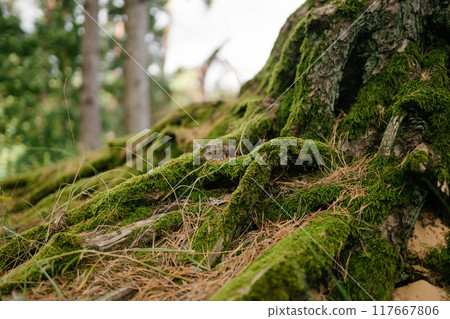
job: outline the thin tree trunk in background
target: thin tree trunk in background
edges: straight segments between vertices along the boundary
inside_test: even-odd
[[[45,16],[47,26],[51,25],[50,24],[52,15],[56,7],[56,0],[47,0],[45,7],[46,11]]]
[[[168,44],[169,36],[172,24],[172,5],[171,0],[167,0],[166,5],[166,12],[169,16],[169,20],[165,28],[164,27],[163,42],[162,48],[161,67],[161,76],[164,77],[165,75],[165,67],[168,48]]]
[[[208,58],[203,64],[200,69],[199,76],[200,88],[201,100],[204,101],[206,100],[206,90],[205,92],[206,76],[208,71],[213,62],[217,59],[217,56],[224,45],[225,45],[226,41],[220,45]]]
[[[79,144],[79,151],[83,153],[92,150],[96,149],[100,146],[101,124],[101,119],[99,101],[100,86],[99,79],[100,64],[101,60],[100,51],[100,43],[99,28],[97,24],[93,19],[97,20],[99,8],[98,0],[85,0],[84,8],[85,8],[84,34],[82,38],[81,48],[82,58],[81,66],[82,72],[82,85],[80,95],[80,121]]]
[[[149,81],[148,76],[142,68],[146,69],[148,61],[148,48],[145,42],[145,36],[148,31],[149,25],[149,17],[148,2],[144,0],[127,0],[125,6],[125,12],[127,16],[126,29],[127,35],[125,49],[132,57],[131,59],[127,54],[125,58],[124,69],[125,82],[124,93],[125,125],[128,134],[132,134],[150,127],[150,102]]]

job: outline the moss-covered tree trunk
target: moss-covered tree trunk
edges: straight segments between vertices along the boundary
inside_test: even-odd
[[[211,299],[224,300],[312,299],[320,286],[330,299],[389,300],[396,284],[407,281],[410,275],[406,257],[406,243],[418,215],[424,204],[431,201],[448,219],[450,147],[448,136],[450,129],[449,59],[450,17],[449,1],[346,0],[342,1],[309,1],[292,14],[281,31],[267,64],[255,78],[244,85],[238,98],[233,101],[193,105],[187,110],[201,124],[199,128],[181,109],[156,125],[155,130],[172,137],[175,158],[145,175],[124,166],[123,141],[117,141],[104,149],[100,160],[92,154],[91,164],[72,162],[53,182],[48,179],[53,167],[4,180],[2,191],[13,198],[6,203],[7,220],[13,227],[15,215],[30,223],[38,210],[44,220],[34,227],[19,233],[24,227],[3,232],[4,244],[0,249],[0,267],[4,272],[0,285],[0,292],[6,295],[27,281],[43,280],[63,270],[87,267],[72,261],[86,250],[110,251],[136,247],[164,246],[177,233],[183,232],[183,247],[194,253],[177,259],[176,266],[193,266],[206,272],[218,269],[227,251],[245,251],[243,238],[266,222],[295,221],[297,228],[254,260],[221,288],[207,294]],[[237,141],[237,159],[226,153],[221,159],[209,160],[201,156],[201,165],[195,165],[191,148],[193,138],[216,138],[224,142]],[[308,161],[317,158],[303,149],[310,149],[312,139],[324,162]],[[244,140],[255,144],[260,138],[267,141],[249,153]],[[287,152],[286,162],[280,160],[281,144]],[[61,191],[62,183],[71,183]]]

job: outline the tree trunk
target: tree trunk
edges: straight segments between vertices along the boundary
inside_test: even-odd
[[[81,153],[97,149],[101,144],[101,118],[99,101],[100,91],[99,73],[101,60],[100,43],[99,28],[97,24],[99,7],[98,0],[85,0],[84,9],[85,9],[84,34],[82,38],[81,50],[82,58],[81,66],[82,72],[82,85],[80,93],[80,106],[79,149]]]
[[[162,46],[161,65],[161,76],[164,77],[165,75],[165,68],[168,49],[169,38],[170,32],[172,25],[172,0],[167,0],[165,9],[167,14],[168,14],[169,20],[164,30],[162,42]]]
[[[127,36],[125,49],[130,54],[125,56],[124,73],[125,79],[124,96],[125,122],[127,133],[133,134],[150,127],[151,114],[150,113],[150,89],[148,76],[144,70],[147,70],[148,58],[148,48],[145,40],[145,36],[148,31],[149,25],[149,20],[148,1],[142,0],[127,0],[125,6],[125,12],[127,16],[126,29]]]

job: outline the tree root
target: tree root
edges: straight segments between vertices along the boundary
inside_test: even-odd
[[[217,300],[303,300],[311,298],[308,291],[330,273],[333,266],[333,259],[329,256],[335,256],[350,233],[350,226],[342,216],[326,214],[319,217],[310,224],[295,231],[257,259],[240,275],[226,284],[212,299]]]

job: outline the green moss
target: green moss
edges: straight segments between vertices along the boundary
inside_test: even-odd
[[[206,167],[203,173],[205,182],[203,182],[207,184],[214,181],[219,180],[222,176],[228,179],[232,182],[238,184],[240,180],[244,174],[248,166],[243,165],[249,156],[240,156],[240,157],[230,160],[224,162],[220,161],[218,162],[212,163]]]
[[[426,151],[417,151],[408,156],[408,157],[405,163],[405,168],[415,173],[423,174],[428,168],[431,164],[432,160]]]
[[[390,300],[401,269],[399,269],[401,264],[400,255],[398,249],[390,245],[385,238],[375,234],[375,237],[370,237],[363,241],[363,248],[360,248],[356,251],[352,251],[351,255],[344,255],[341,260],[348,261],[348,273],[355,279],[347,278],[345,283],[343,283],[349,297],[353,300],[371,300],[371,297],[377,300]],[[341,295],[338,299],[342,299]]]
[[[164,233],[172,231],[180,226],[183,221],[182,214],[179,212],[173,212],[175,213],[165,214],[156,221],[153,227],[156,231],[156,234],[158,237],[163,235]]]
[[[439,282],[442,286],[447,287],[450,285],[450,278],[449,274],[450,268],[450,235],[448,235],[447,240],[446,247],[442,247],[438,249],[433,249],[429,252],[425,258],[424,262],[424,266],[431,270],[440,274]]]
[[[275,63],[274,67],[273,67],[271,76],[269,77],[270,81],[268,84],[268,95],[278,96],[295,81],[296,69],[300,57],[299,53],[306,34],[307,18],[306,18],[299,19],[296,25],[292,29],[284,43],[281,49],[281,54]]]
[[[337,17],[341,18],[352,19],[358,18],[361,13],[363,12],[370,0],[338,0],[333,3],[337,6],[336,14]]]
[[[366,189],[366,195],[358,197],[349,203],[349,211],[359,215],[363,221],[372,225],[378,225],[387,218],[392,208],[405,205],[410,202],[411,197],[415,190],[414,185],[407,183],[408,180],[404,170],[391,166],[393,164],[381,159],[378,159],[372,162],[371,168],[363,184]]]
[[[288,194],[272,195],[276,198],[277,202],[281,202],[283,207],[286,212],[282,211],[276,203],[270,198],[263,202],[260,206],[261,211],[257,212],[261,219],[267,219],[273,221],[283,220],[288,219],[292,216],[300,217],[305,216],[311,212],[314,212],[320,209],[325,209],[327,205],[333,203],[339,196],[343,189],[341,186],[331,185],[320,185],[306,190],[302,189],[290,191]]]
[[[253,262],[246,268],[242,274],[228,282],[212,299],[217,300],[292,300],[305,299],[309,296],[308,290],[322,279],[327,276],[332,266],[333,261],[328,255],[335,256],[342,242],[344,243],[350,231],[350,227],[342,217],[325,214],[312,221],[310,225],[302,229],[297,230],[288,236]]]
[[[158,240],[169,233],[176,231],[181,226],[183,222],[183,218],[181,212],[169,212],[158,218],[151,226],[147,226],[136,228],[130,235],[128,240],[124,243],[124,247],[127,247],[138,240],[138,247],[148,247],[153,245],[154,240]]]
[[[46,245],[30,260],[13,269],[1,278],[0,283],[0,294],[8,294],[15,288],[25,283],[33,283],[38,281],[42,278],[46,278],[48,276],[44,276],[44,272],[49,276],[55,275],[66,263],[73,259],[74,254],[67,254],[69,253],[81,250],[83,246],[83,240],[78,236],[62,233],[55,235],[50,242]]]
[[[138,207],[148,206],[161,198],[175,186],[182,181],[188,184],[192,183],[196,176],[193,161],[192,154],[187,154],[169,162],[161,168],[157,168],[151,173],[135,177],[105,192],[99,194],[89,201],[81,206],[76,208],[69,212],[67,222],[69,226],[76,226],[71,229],[75,233],[94,229],[96,227],[102,225],[114,225],[124,220],[134,213]]]
[[[236,230],[239,225],[244,225],[249,223],[249,217],[248,213],[252,208],[262,191],[260,187],[264,187],[269,181],[271,172],[269,167],[259,165],[255,159],[248,167],[237,188],[233,193],[229,203],[220,215],[214,216],[205,222],[200,228],[194,241],[193,248],[197,251],[204,253],[209,252],[213,252],[209,263],[215,263],[218,258],[214,254],[227,248]]]
[[[337,199],[341,192],[343,188],[339,186],[333,185],[319,185],[311,189],[305,191],[301,196],[301,205],[305,208],[304,212],[310,211],[312,212],[317,210],[321,208],[325,208],[324,205],[331,203]]]
[[[151,205],[147,206],[138,207],[124,218],[123,219],[119,224],[122,227],[124,227],[132,224],[138,221],[147,219],[152,215],[155,208],[155,206]]]
[[[46,238],[49,225],[47,224],[43,224],[32,228],[19,234],[19,236],[15,236],[6,244],[0,247],[0,270],[4,272],[13,268],[25,261],[43,246]],[[50,235],[53,233],[50,230]]]
[[[440,49],[430,54],[425,61],[430,69],[433,73],[429,80],[429,88],[434,92],[425,101],[429,104],[421,108],[427,111],[432,112],[429,118],[430,125],[427,126],[426,131],[427,136],[432,140],[431,147],[433,151],[441,156],[441,164],[436,168],[435,177],[439,182],[449,181],[448,173],[450,170],[450,141],[448,138],[448,133],[450,130],[450,108],[447,106],[450,105],[450,82],[448,76],[449,72],[445,63],[448,59],[448,50]]]
[[[204,253],[209,253],[209,261],[211,265],[217,261],[218,253],[224,249],[227,249],[233,237],[237,235],[247,227],[251,221],[249,213],[261,195],[270,179],[272,168],[280,166],[280,148],[277,143],[282,142],[286,142],[287,139],[277,139],[259,146],[248,155],[243,163],[250,162],[238,186],[232,195],[230,201],[222,213],[207,220],[201,227],[194,241],[193,248],[198,251]],[[292,138],[289,140],[297,145],[288,145],[288,158],[291,163],[295,162],[304,145],[304,140]],[[319,152],[324,156],[329,155],[330,151],[323,145],[317,144]],[[260,163],[255,154],[261,155],[265,163]],[[308,167],[302,165],[302,169],[307,170],[314,169],[314,166]]]
[[[244,118],[246,117],[247,111],[251,108],[251,104],[256,100],[254,98],[230,102],[224,105],[224,109],[227,115],[223,114],[217,116],[217,120],[213,123],[211,129],[205,138],[215,139],[224,137],[228,134],[233,134],[240,130]],[[262,101],[257,98],[258,104]]]
[[[70,231],[76,233],[91,230],[101,225],[126,225],[150,216],[154,204],[176,189],[178,195],[183,195],[187,190],[183,187],[177,187],[178,184],[191,185],[195,180],[198,188],[202,183],[214,183],[215,179],[226,178],[238,181],[247,167],[243,165],[234,165],[231,160],[230,163],[217,162],[202,166],[194,166],[192,154],[187,154],[169,162],[161,168],[156,169],[150,174],[135,177],[105,192],[99,194],[84,204],[75,208],[68,213],[67,224],[71,226]],[[243,159],[237,159],[235,164],[242,164]],[[168,199],[172,200],[173,194]]]
[[[413,66],[419,63],[418,59],[420,55],[418,52],[418,46],[414,44],[410,44],[404,53],[398,53],[393,56],[389,62],[380,73],[370,79],[368,83],[359,91],[355,104],[351,108],[349,114],[343,119],[338,128],[340,133],[349,132],[349,139],[356,139],[366,134],[367,130],[371,127],[377,128],[378,132],[383,132],[387,125],[386,112],[384,111],[394,104],[396,96],[400,89],[410,80],[410,72],[413,72]]]
[[[331,124],[327,122],[331,118],[325,113],[327,108],[323,108],[323,103],[310,97],[310,88],[312,84],[310,77],[311,67],[314,62],[323,51],[325,42],[323,35],[318,41],[317,36],[313,31],[309,31],[306,35],[300,48],[300,58],[296,70],[295,85],[292,89],[294,90],[294,97],[289,112],[289,116],[285,124],[280,133],[280,136],[298,136],[307,132],[315,132],[320,133],[314,129],[327,128]],[[325,129],[323,136],[327,133]]]
[[[450,110],[446,106],[450,104],[449,81],[445,64],[448,55],[443,48],[426,55],[421,55],[418,44],[410,44],[404,53],[396,54],[382,71],[368,82],[359,92],[356,102],[351,108],[349,113],[342,121],[339,126],[338,132],[349,132],[349,139],[357,139],[365,135],[370,128],[374,128],[377,132],[383,132],[388,122],[390,117],[401,111],[410,114],[418,114],[422,121],[429,124],[422,128],[428,138],[433,141],[431,147],[434,152],[442,156],[442,165],[446,168],[450,167],[450,144],[446,135],[450,128]],[[382,135],[378,134],[376,138],[380,139]]]

